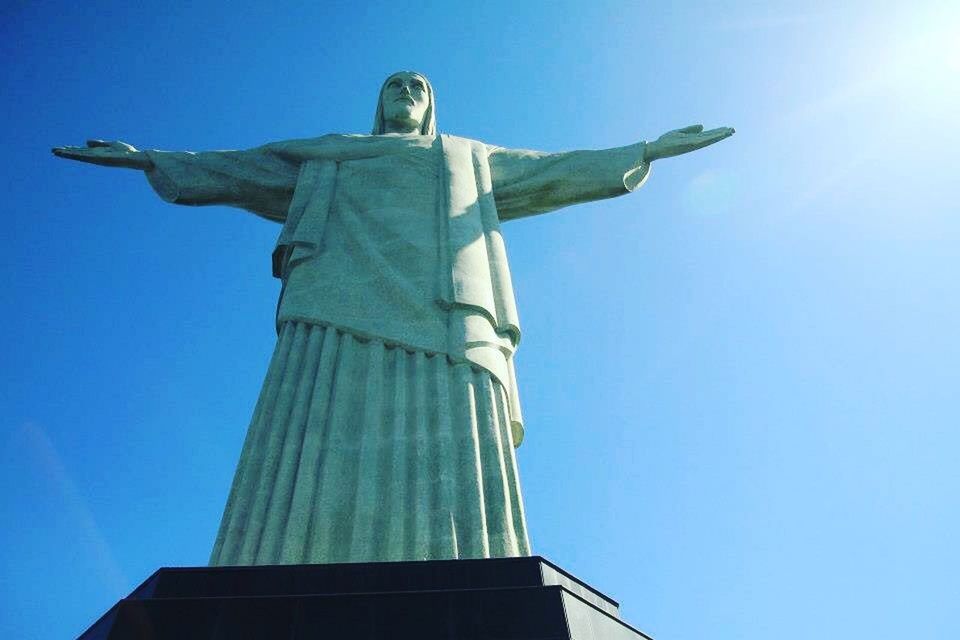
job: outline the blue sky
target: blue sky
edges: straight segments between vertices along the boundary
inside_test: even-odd
[[[159,566],[205,564],[274,339],[273,314],[278,285],[269,275],[275,225],[236,210],[179,208],[162,203],[137,174],[55,160],[48,148],[98,137],[159,149],[245,148],[271,140],[369,130],[379,84],[392,70],[414,68],[429,76],[437,92],[439,129],[505,146],[552,150],[620,146],[690,124],[737,127],[736,137],[696,154],[657,162],[647,185],[636,194],[508,224],[505,229],[524,330],[518,364],[527,435],[519,456],[533,549],[621,601],[625,618],[659,640],[710,638],[958,637],[960,354],[960,208],[956,199],[960,60],[956,3],[842,3],[730,2],[492,2],[482,3],[293,3],[281,12],[265,3],[165,3],[162,12],[119,2],[9,4],[2,11],[4,162],[3,324],[0,534],[0,629],[5,637],[60,638],[75,635]]]

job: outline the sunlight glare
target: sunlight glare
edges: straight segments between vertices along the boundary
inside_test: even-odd
[[[960,32],[956,32],[951,28],[957,21],[950,21],[945,24],[925,24],[914,29],[901,40],[893,43],[885,57],[883,83],[886,87],[902,97],[917,101],[916,107],[928,107],[960,97]]]

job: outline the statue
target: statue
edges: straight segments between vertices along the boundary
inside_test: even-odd
[[[520,333],[500,223],[630,192],[644,183],[652,161],[693,151],[731,136],[734,129],[691,126],[669,132],[655,140],[607,150],[550,153],[502,148],[437,132],[434,90],[424,75],[403,71],[389,76],[381,88],[372,135],[334,135],[278,142],[243,151],[187,152],[142,151],[122,142],[89,141],[86,147],[55,147],[55,156],[91,163],[142,170],[162,199],[185,205],[221,204],[239,207],[282,224],[273,259],[273,274],[283,282],[277,309],[278,340],[247,435],[210,561],[211,565],[314,563],[529,556],[530,550],[514,450],[524,437],[513,359]]]

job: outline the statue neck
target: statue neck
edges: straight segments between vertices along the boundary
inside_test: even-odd
[[[414,134],[420,133],[420,123],[412,119],[410,120],[389,120],[384,123],[384,132],[387,133]]]

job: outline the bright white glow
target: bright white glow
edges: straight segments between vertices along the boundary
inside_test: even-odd
[[[960,32],[953,32],[956,21],[947,26],[931,25],[919,29],[900,42],[895,43],[885,58],[887,73],[884,73],[884,84],[898,90],[917,91],[917,99],[944,99],[957,96],[960,86]]]
[[[834,90],[816,95],[793,111],[782,116],[787,126],[801,125],[859,111],[862,123],[881,127],[896,121],[902,124],[906,118],[921,118],[925,120],[950,114],[960,108],[960,29],[960,10],[940,11],[917,12],[910,20],[896,19],[896,24],[886,24],[871,30],[851,30],[847,38],[829,53],[830,61],[824,61],[824,65],[839,63],[843,65],[841,72],[848,80],[834,86]]]

